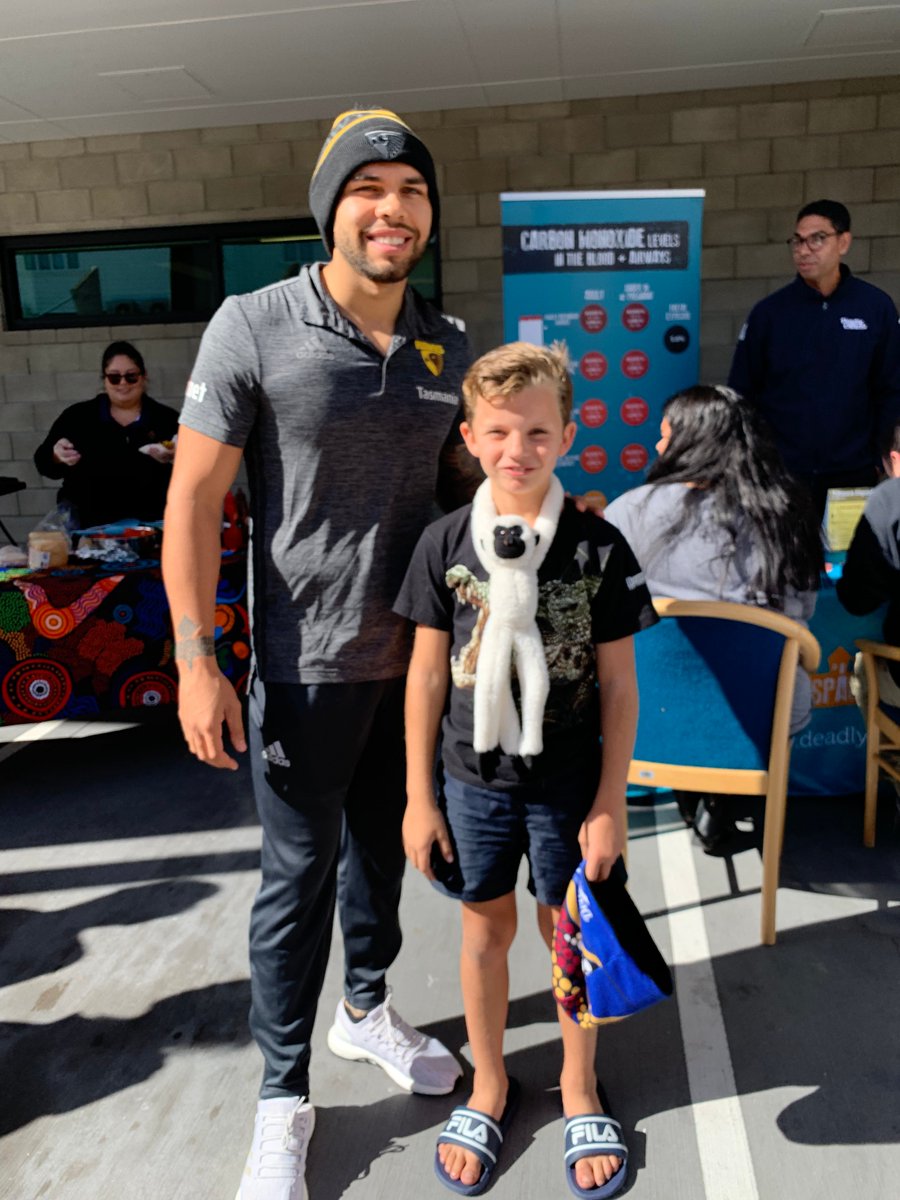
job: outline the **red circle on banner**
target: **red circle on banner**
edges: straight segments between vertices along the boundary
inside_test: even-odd
[[[602,306],[595,304],[588,304],[582,311],[580,315],[580,322],[584,330],[589,333],[598,333],[603,331],[607,323],[607,315],[606,311]]]
[[[638,471],[642,470],[646,467],[649,456],[646,447],[640,444],[634,443],[625,446],[622,450],[620,456],[621,465],[628,471]]]
[[[600,427],[607,421],[608,411],[605,402],[598,398],[590,398],[580,405],[579,418],[582,424],[587,427]]]
[[[620,411],[621,418],[624,423],[631,426],[642,425],[649,418],[649,404],[641,397],[633,396],[626,399],[622,404]]]
[[[120,687],[119,702],[122,708],[156,707],[175,703],[177,699],[176,685],[169,676],[159,671],[148,670],[136,672]]]
[[[601,353],[597,351],[591,351],[584,355],[580,363],[580,372],[587,379],[592,381],[601,379],[606,373],[608,364],[605,356]]]
[[[649,311],[646,306],[640,303],[631,303],[626,306],[622,313],[622,322],[626,329],[637,332],[644,329],[649,322]]]
[[[621,368],[624,375],[629,378],[639,378],[646,374],[649,368],[649,358],[642,350],[629,350],[623,357],[621,361]]]
[[[65,706],[72,694],[72,679],[66,667],[49,659],[35,658],[22,661],[8,671],[2,683],[2,696],[8,708],[17,715],[33,721],[47,720],[57,715]]]
[[[581,452],[579,459],[582,469],[591,474],[600,472],[604,470],[608,461],[608,457],[606,451],[600,446],[592,445],[584,448]]]

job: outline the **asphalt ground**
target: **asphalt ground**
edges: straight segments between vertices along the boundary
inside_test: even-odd
[[[190,759],[170,713],[137,725],[8,727],[0,733],[0,1197],[16,1200],[233,1200],[251,1133],[261,1060],[248,1034],[247,920],[257,881],[259,835],[245,765],[237,774],[214,772]],[[695,845],[667,795],[630,811],[630,888],[676,977],[676,998],[601,1031],[598,1065],[615,1114],[624,1124],[631,1154],[627,1194],[640,1200],[847,1200],[887,1200],[900,1193],[900,1032],[900,849],[893,793],[882,796],[876,849],[863,849],[861,797],[790,800],[774,948],[758,945],[760,862],[753,835],[733,857],[710,858]],[[401,1094],[377,1068],[336,1059],[324,1041],[341,988],[340,944],[337,934],[314,1037],[312,1092],[318,1116],[307,1172],[310,1200],[409,1200],[448,1195],[433,1176],[434,1139],[453,1105],[466,1099],[464,1083],[452,1099]],[[533,924],[533,903],[520,882],[520,928],[512,953],[507,1059],[524,1092],[490,1196],[500,1200],[548,1200],[569,1195],[563,1173],[558,1038],[545,951]],[[457,908],[410,871],[403,898],[404,947],[390,977],[398,1011],[458,1051],[470,1076],[457,973]]]

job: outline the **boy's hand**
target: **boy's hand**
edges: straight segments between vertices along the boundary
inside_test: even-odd
[[[432,799],[429,803],[408,804],[402,826],[402,838],[405,855],[412,865],[431,881],[435,878],[431,865],[432,847],[436,842],[445,861],[449,863],[453,863],[453,854],[447,829],[443,816]]]
[[[618,804],[613,812],[595,803],[585,819],[578,836],[579,843],[585,863],[585,876],[590,883],[605,880],[625,846],[626,836],[623,806]]]

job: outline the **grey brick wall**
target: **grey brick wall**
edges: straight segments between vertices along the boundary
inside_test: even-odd
[[[475,348],[483,351],[501,338],[501,276],[498,192],[507,189],[706,187],[703,274],[702,376],[713,381],[726,375],[737,330],[750,305],[789,278],[792,266],[784,244],[799,204],[826,195],[845,200],[853,211],[855,239],[849,260],[852,268],[900,299],[900,77],[887,77],[404,114],[432,147],[438,166],[444,211],[442,247],[446,309],[466,319]],[[0,145],[0,229],[8,234],[120,228],[307,215],[307,180],[330,122],[325,120]],[[0,334],[0,473],[25,479],[28,490],[0,500],[0,516],[19,539],[53,503],[54,486],[34,471],[30,455],[61,408],[97,390],[101,349],[116,335],[134,339],[146,357],[154,396],[178,407],[202,327],[174,325]]]

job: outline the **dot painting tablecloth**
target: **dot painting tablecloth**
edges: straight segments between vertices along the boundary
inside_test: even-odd
[[[89,564],[35,572],[12,569],[0,573],[0,726],[60,718],[79,719],[110,712],[175,703],[177,681],[171,623],[158,560],[118,564]],[[224,553],[216,597],[216,654],[221,669],[240,691],[246,683],[250,653],[246,590],[246,559],[244,554]]]

